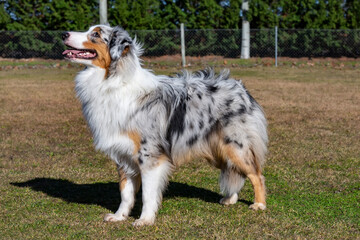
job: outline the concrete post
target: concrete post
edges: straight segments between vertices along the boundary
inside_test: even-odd
[[[249,0],[243,0],[242,5],[242,35],[241,54],[241,59],[249,59],[250,57],[250,24],[246,16],[249,9]]]
[[[185,39],[184,28],[184,24],[182,23],[180,24],[181,38],[181,48],[182,64],[183,69],[186,65],[185,52]]]
[[[108,24],[107,13],[107,0],[99,0],[99,10],[100,20],[100,24]]]

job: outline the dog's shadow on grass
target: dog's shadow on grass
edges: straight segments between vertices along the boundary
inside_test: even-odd
[[[113,212],[117,210],[121,199],[120,198],[119,187],[118,183],[113,182],[105,183],[100,183],[80,184],[74,183],[68,180],[48,178],[36,178],[25,182],[20,182],[10,183],[14,186],[21,187],[28,187],[35,191],[42,192],[52,197],[60,198],[69,203],[89,204],[93,204],[101,206]],[[191,198],[196,198],[211,203],[218,203],[221,197],[219,194],[206,189],[188,185],[189,184],[174,182],[170,181],[170,182],[164,195],[164,199],[180,197]],[[139,195],[138,193],[136,204],[132,212],[132,215],[139,216],[141,212],[141,190]],[[245,200],[239,200],[248,205],[252,203]]]

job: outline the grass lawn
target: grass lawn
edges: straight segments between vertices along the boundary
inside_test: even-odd
[[[171,178],[155,225],[136,229],[130,225],[141,213],[141,195],[130,217],[126,222],[108,223],[103,222],[104,214],[116,210],[120,201],[115,165],[107,158],[93,149],[91,136],[81,113],[80,103],[75,98],[73,78],[80,69],[63,63],[57,64],[52,62],[49,66],[42,68],[11,67],[2,69],[0,75],[0,239],[264,239],[360,239],[360,63],[356,61],[343,65],[337,63],[325,64],[290,63],[275,67],[262,64],[248,64],[244,62],[221,62],[214,65],[217,70],[223,65],[230,68],[234,78],[241,78],[252,94],[264,108],[269,122],[269,153],[264,171],[268,195],[266,212],[257,212],[247,209],[253,199],[253,192],[250,182],[246,182],[237,205],[223,206],[218,203],[220,199],[218,182],[219,172],[200,159],[179,168]],[[159,74],[170,74],[179,70],[178,64],[166,64],[154,61],[145,64]],[[204,63],[190,65],[193,70],[203,67]]]

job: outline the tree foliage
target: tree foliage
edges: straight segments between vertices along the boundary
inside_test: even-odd
[[[347,0],[345,5],[344,7],[346,19],[346,27],[352,29],[360,29],[360,1],[358,0]]]
[[[271,28],[279,26],[279,47],[278,51],[280,56],[337,57],[341,56],[358,57],[360,54],[360,0],[250,0],[250,9],[246,13],[241,10],[242,0],[108,0],[108,19],[111,26],[120,25],[129,31],[132,36],[136,35],[139,40],[145,44],[145,55],[150,56],[169,55],[179,53],[180,46],[179,27],[180,23],[184,23],[186,27],[186,54],[192,56],[215,55],[222,55],[228,57],[238,57],[240,53],[242,18],[244,13],[250,22],[251,29],[261,29],[251,32],[251,56],[273,56],[274,48],[273,42],[274,32]],[[0,57],[39,57],[60,58],[63,47],[60,32],[40,30],[85,30],[90,26],[99,23],[99,0],[0,0],[0,28],[1,32],[0,43]],[[343,29],[341,30],[321,31],[317,29]],[[226,29],[219,31],[202,29]],[[308,29],[299,31],[292,29]],[[346,29],[359,29],[352,31]],[[191,29],[201,29],[196,31]]]
[[[98,0],[79,0],[75,1],[61,0],[12,0],[10,1],[1,1],[0,20],[0,25],[2,30],[63,30],[67,29],[76,30],[81,30],[86,29],[90,25],[97,23],[99,18],[98,9]]]
[[[110,25],[120,25],[127,29],[137,30],[144,29],[152,30],[157,29],[178,29],[180,24],[184,22],[187,29],[236,29],[241,28],[241,6],[242,0],[141,0],[108,0],[108,17]],[[250,9],[247,16],[251,23],[251,28],[271,28],[277,25],[281,28],[312,29],[351,29],[360,28],[360,0],[355,0],[250,0]],[[98,0],[0,0],[0,30],[86,30],[89,26],[99,22],[98,5]]]

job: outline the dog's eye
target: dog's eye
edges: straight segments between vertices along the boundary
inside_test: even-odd
[[[98,32],[93,32],[91,35],[92,37],[99,38],[100,36]]]

